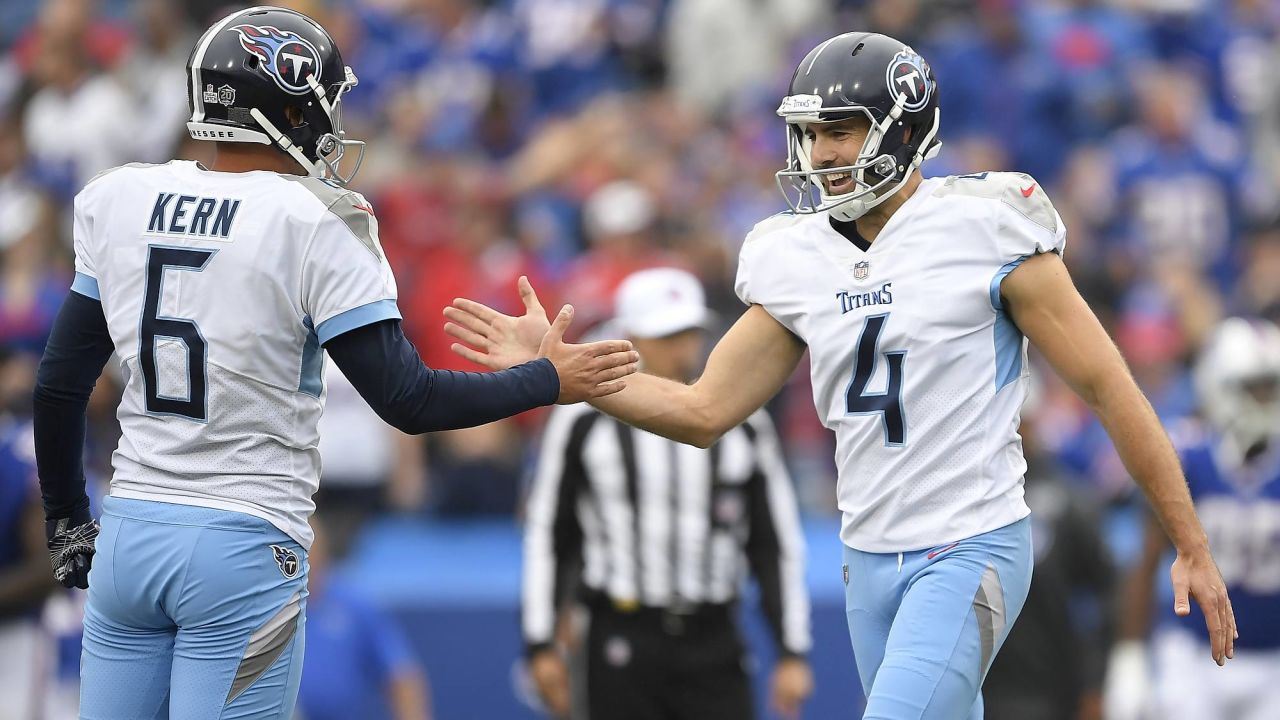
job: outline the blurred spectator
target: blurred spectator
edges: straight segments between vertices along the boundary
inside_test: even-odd
[[[1280,323],[1280,283],[1276,282],[1280,275],[1280,225],[1274,225],[1255,232],[1247,243],[1243,274],[1231,298],[1235,310],[1241,314],[1262,316],[1274,322]]]
[[[185,87],[185,62],[196,39],[186,21],[179,4],[166,0],[134,0],[133,7],[137,29],[132,45],[116,69],[116,73],[129,95],[130,103],[141,122],[130,131],[135,153],[126,159],[145,162],[164,162],[174,158],[174,151],[185,131],[188,110]]]
[[[1062,74],[1054,71],[1053,60],[1030,42],[1015,0],[979,0],[973,18],[944,25],[928,48],[938,80],[942,106],[947,108],[942,125],[946,140],[941,158],[960,172],[1012,169],[1030,174],[1051,187],[1055,184],[1072,148],[1074,126],[1066,109],[1070,103],[1069,90]],[[985,157],[971,158],[969,154],[979,152]]]
[[[1141,123],[1116,134],[1112,141],[1115,154],[1115,195],[1121,202],[1115,208],[1115,250],[1129,266],[1125,282],[1141,272],[1137,265],[1183,264],[1209,276],[1225,288],[1239,272],[1237,239],[1244,219],[1245,206],[1243,192],[1249,180],[1240,138],[1229,128],[1213,121],[1204,109],[1203,94],[1194,76],[1172,67],[1148,69],[1139,93],[1141,104]]]
[[[0,353],[0,655],[8,659],[0,670],[0,720],[28,720],[38,714],[50,661],[45,640],[38,621],[41,604],[58,587],[51,581],[48,556],[44,541],[43,514],[36,476],[30,414],[30,389],[34,382],[36,358],[5,347]]]
[[[309,595],[306,602],[306,634],[304,666],[297,705],[301,720],[428,720],[432,717],[426,674],[413,655],[404,634],[389,615],[372,603],[361,589],[344,579],[335,567],[322,514],[318,512],[312,519],[315,539],[308,555],[309,575]]]
[[[829,16],[827,3],[817,0],[705,0],[673,0],[667,26],[668,83],[680,101],[702,113],[715,116],[730,112],[752,113],[765,108],[772,112],[781,96],[777,68],[791,64],[794,40],[815,29]]]
[[[672,258],[663,252],[657,238],[657,213],[654,199],[647,189],[634,182],[619,180],[601,187],[589,196],[583,206],[582,223],[589,244],[587,249],[571,266],[564,281],[566,289],[565,299],[575,305],[575,320],[581,330],[603,321],[612,315],[614,293],[627,275],[646,268],[671,264]]]
[[[1104,0],[1064,0],[1056,3],[1025,3],[1028,41],[1052,64],[1052,69],[1065,85],[1067,102],[1058,109],[1067,115],[1072,142],[1097,141],[1129,118],[1135,87],[1140,89],[1143,82],[1135,85],[1132,75],[1152,53],[1148,28],[1130,14]]]
[[[137,124],[142,121],[124,89],[111,77],[99,72],[88,52],[89,27],[91,22],[92,3],[82,0],[57,0],[47,5],[46,17],[67,17],[60,22],[48,21],[41,25],[32,74],[36,89],[26,107],[23,125],[27,148],[40,183],[66,201],[97,173],[137,158]]]

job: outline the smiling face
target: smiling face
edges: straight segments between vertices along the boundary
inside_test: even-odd
[[[854,165],[870,130],[870,123],[865,117],[855,116],[840,121],[808,124],[803,127],[802,132],[813,169],[817,170]],[[853,191],[857,186],[849,173],[829,173],[820,176],[825,192],[829,195],[840,195]]]

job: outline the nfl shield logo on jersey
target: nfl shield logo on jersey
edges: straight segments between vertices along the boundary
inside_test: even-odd
[[[853,267],[853,272],[856,280],[865,280],[869,275],[869,261],[864,261],[857,262]]]
[[[299,568],[298,556],[292,550],[276,545],[270,545],[275,560],[286,578],[292,578],[297,575]]]

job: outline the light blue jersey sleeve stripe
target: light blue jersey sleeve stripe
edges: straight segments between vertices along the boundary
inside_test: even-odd
[[[1006,264],[999,269],[992,279],[989,290],[990,296],[990,301],[993,308],[998,311],[1003,311],[1002,302],[1000,296],[1000,287],[1002,282],[1005,277],[1029,258],[1033,255],[1025,255]]]
[[[383,320],[394,319],[402,319],[395,300],[391,299],[385,299],[366,304],[343,312],[328,319],[318,325],[315,330],[321,345],[325,344],[333,337],[357,328]]]
[[[1008,263],[1000,268],[992,279],[990,286],[990,301],[997,314],[994,330],[995,359],[996,363],[995,384],[997,391],[1009,384],[1021,376],[1023,364],[1023,336],[1003,306],[1000,296],[1000,287],[1004,278],[1032,255],[1026,255]]]
[[[99,288],[97,279],[84,273],[76,272],[71,286],[71,290],[78,293],[96,300],[101,301]]]

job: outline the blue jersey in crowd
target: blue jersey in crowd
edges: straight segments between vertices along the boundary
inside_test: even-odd
[[[1228,588],[1238,628],[1237,648],[1280,649],[1280,447],[1273,447],[1244,468],[1231,470],[1216,456],[1213,437],[1204,437],[1184,446],[1181,454],[1185,473],[1197,512],[1208,536],[1213,554]],[[1192,602],[1191,615],[1180,619],[1167,610],[1173,622],[1203,637],[1205,622],[1198,605]]]

